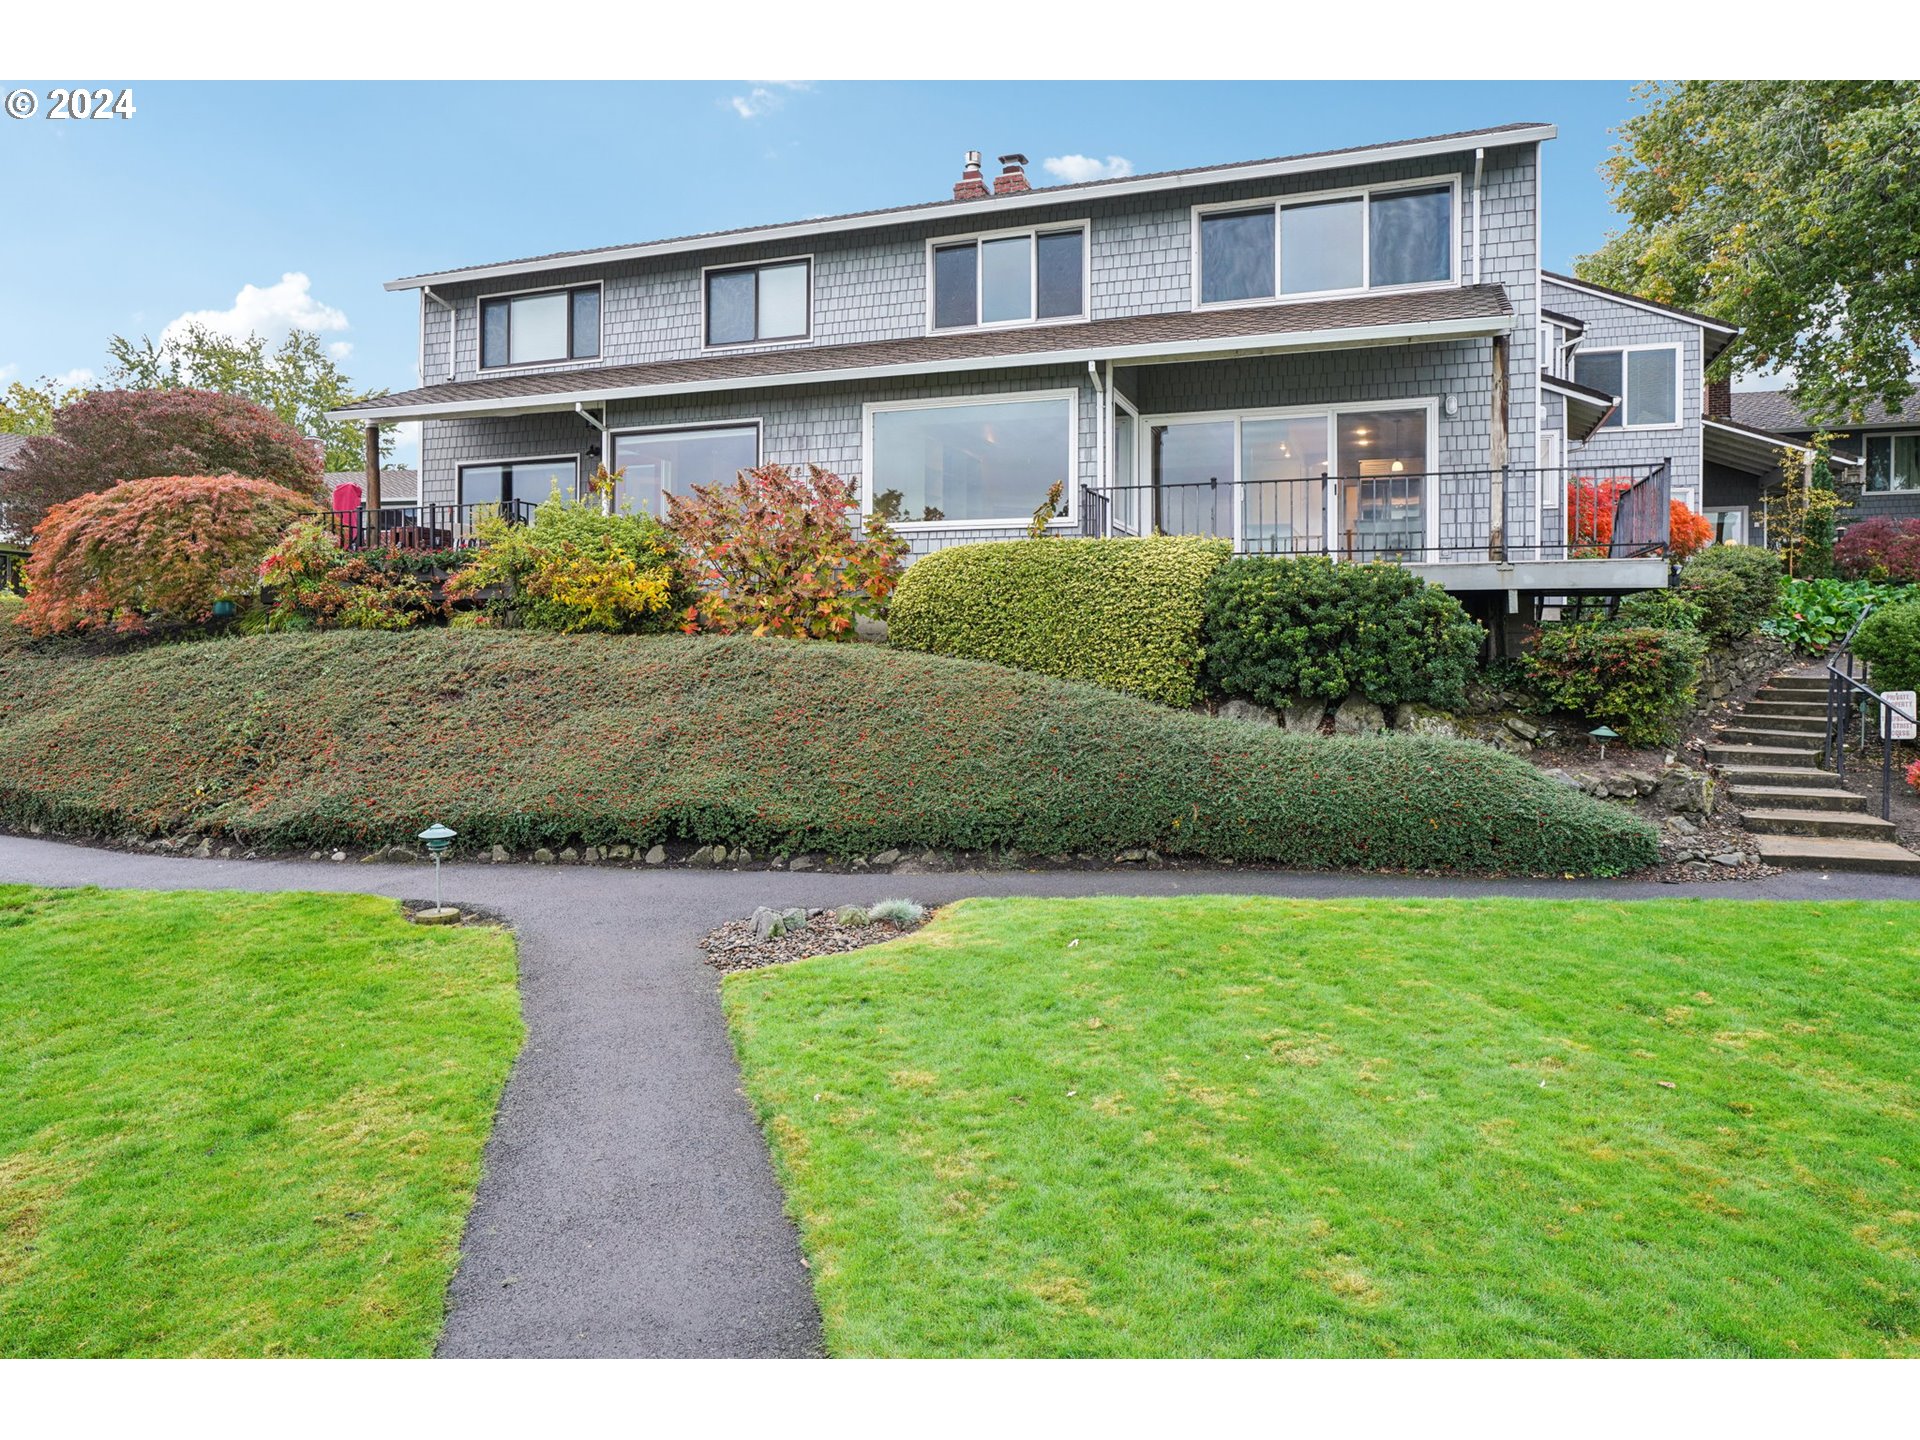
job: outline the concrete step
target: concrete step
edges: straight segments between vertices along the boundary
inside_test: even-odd
[[[1789,836],[1760,835],[1756,837],[1756,847],[1761,859],[1767,863],[1785,868],[1920,874],[1920,855],[1892,842]]]
[[[1759,745],[1795,743],[1812,745],[1818,749],[1823,738],[1822,732],[1791,728],[1784,723],[1767,721],[1759,723],[1739,723],[1728,725],[1717,733],[1722,741],[1747,743]]]
[[[1827,710],[1824,700],[1774,699],[1757,697],[1742,706],[1741,714],[1749,718],[1789,716],[1825,721]]]
[[[1710,762],[1726,765],[1753,765],[1815,769],[1822,757],[1818,746],[1788,746],[1730,743],[1708,743],[1704,748]]]
[[[1763,688],[1772,689],[1824,692],[1828,684],[1828,678],[1823,673],[1810,675],[1783,674],[1771,677]]]
[[[1804,809],[1831,812],[1864,812],[1868,804],[1867,798],[1842,789],[1785,783],[1764,784],[1729,782],[1727,793],[1736,804],[1758,808]],[[1801,770],[1800,775],[1819,776],[1822,772]]]
[[[1896,827],[1876,815],[1846,813],[1813,809],[1768,808],[1741,811],[1743,828],[1755,833],[1778,835],[1815,836],[1862,840],[1893,840]]]
[[[1824,715],[1806,716],[1747,710],[1732,719],[1726,729],[1763,727],[1775,731],[1810,735],[1824,738],[1826,724]]]
[[[1812,789],[1837,788],[1837,780],[1832,772],[1816,767],[1738,763],[1730,763],[1717,766],[1721,778],[1728,786],[1745,784]]]

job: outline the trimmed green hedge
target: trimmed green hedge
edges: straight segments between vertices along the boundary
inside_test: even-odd
[[[1876,609],[1862,624],[1854,640],[1854,651],[1869,663],[1872,688],[1882,692],[1920,689],[1920,598]]]
[[[892,600],[888,616],[890,642],[900,649],[978,660],[1090,683],[1174,706],[1192,705],[1201,661],[1202,596],[1208,577],[1229,555],[1228,542],[1191,537],[1152,537],[1136,539],[1047,539],[973,544],[937,551],[909,567]]]
[[[1628,746],[1653,746],[1674,739],[1681,718],[1694,701],[1707,646],[1699,635],[1685,630],[1587,624],[1546,626],[1524,663],[1533,690],[1551,706],[1608,724]]]
[[[1340,700],[1357,693],[1380,705],[1414,701],[1451,709],[1464,704],[1466,683],[1486,634],[1453,596],[1399,566],[1385,563],[1336,563],[1324,557],[1277,559],[1244,556],[1222,565],[1208,581],[1205,599],[1205,677],[1215,691],[1278,708],[1299,697]]]
[[[1774,612],[1784,574],[1779,556],[1765,548],[1740,545],[1712,545],[1700,551],[1686,561],[1679,574],[1679,590],[1703,610],[1699,630],[1712,643],[1724,646],[1736,645],[1755,633]]]
[[[429,820],[452,825],[464,855],[489,846],[686,842],[744,845],[756,853],[815,851],[850,857],[892,846],[1096,854],[1149,845],[1171,855],[1288,865],[1549,873],[1619,873],[1655,861],[1653,829],[1484,745],[1408,738],[1322,739],[1167,710],[1121,694],[996,667],[873,647],[685,637],[641,638],[434,630],[248,636],[111,653],[0,640],[0,819],[82,834],[213,832],[257,846],[298,848],[407,842]]]

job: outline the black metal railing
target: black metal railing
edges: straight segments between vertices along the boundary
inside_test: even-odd
[[[323,521],[337,543],[346,550],[391,549],[429,551],[465,548],[477,542],[480,519],[495,513],[511,524],[525,524],[531,519],[535,505],[525,500],[486,504],[451,505],[441,504],[411,504],[380,507],[371,513],[366,507],[326,512]]]
[[[1219,478],[1119,485],[1081,492],[1080,531],[1088,535],[1187,534],[1230,539],[1237,553],[1422,563],[1659,556],[1670,546],[1671,467],[1665,462],[1597,473],[1578,467],[1511,467],[1262,480]]]
[[[1880,751],[1881,819],[1890,820],[1894,778],[1894,729],[1901,724],[1916,727],[1918,705],[1896,704],[1869,685],[1870,675],[1863,669],[1856,672],[1857,662],[1852,650],[1853,638],[1873,607],[1866,605],[1827,664],[1826,723],[1823,757],[1841,783],[1845,780],[1849,732],[1857,726],[1857,751],[1864,760],[1871,740],[1878,740]]]

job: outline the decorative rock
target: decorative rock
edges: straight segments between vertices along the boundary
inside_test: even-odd
[[[511,860],[511,856],[504,846],[496,843],[490,848],[490,863],[500,864],[507,863]]]
[[[561,863],[572,864],[577,863],[580,859],[580,852],[570,845],[559,851],[558,858]]]
[[[583,862],[588,863],[598,863],[605,854],[601,846],[587,846],[583,852]]]
[[[812,916],[823,912],[817,909],[810,909],[806,907],[788,907],[780,912],[780,918],[787,927],[792,928],[804,925]]]
[[[1244,699],[1234,698],[1221,703],[1216,713],[1219,717],[1249,723],[1268,725],[1278,725],[1282,718],[1276,710]]]
[[[818,868],[818,863],[813,856],[805,853],[792,857],[788,867],[791,872],[805,872],[812,871]]]
[[[1395,718],[1395,729],[1408,734],[1432,738],[1457,739],[1461,733],[1454,716],[1447,712],[1418,702],[1406,702],[1397,707]]]
[[[346,861],[347,857],[346,853],[342,850],[336,850],[331,853],[330,858],[333,863],[342,863]]]
[[[1541,734],[1540,729],[1529,721],[1516,715],[1510,715],[1503,718],[1506,728],[1515,735],[1529,742],[1537,741]]]
[[[418,856],[411,850],[403,846],[393,845],[380,848],[362,857],[361,863],[408,863],[417,860]]]
[[[1339,704],[1334,714],[1334,734],[1339,735],[1362,736],[1375,735],[1386,728],[1385,717],[1381,707],[1358,696],[1350,696]]]
[[[555,857],[554,852],[547,848],[541,847],[535,850],[533,854],[534,863],[545,865],[555,863]]]
[[[853,905],[840,906],[834,913],[837,924],[845,926],[865,925],[870,923],[867,912],[864,908]]]
[[[870,859],[873,866],[881,868],[893,866],[903,858],[900,850],[896,848],[889,848],[877,853]]]
[[[1307,700],[1288,704],[1283,711],[1284,726],[1288,733],[1320,733],[1327,709],[1325,702],[1320,700]]]
[[[757,939],[764,940],[778,937],[785,932],[786,924],[781,912],[763,906],[755,909],[750,919]]]
[[[1651,794],[1655,788],[1657,782],[1655,777],[1644,772],[1628,771],[1622,771],[1619,778],[1633,784],[1638,794]]]
[[[1542,770],[1543,777],[1550,779],[1559,784],[1577,790],[1584,790],[1588,782],[1581,777],[1577,777],[1563,769],[1557,768]]]
[[[1712,863],[1727,868],[1735,868],[1745,863],[1746,856],[1737,850],[1714,854],[1710,858]]]
[[[752,863],[753,857],[745,847],[737,847],[731,853],[731,861],[736,865],[744,865]]]
[[[317,850],[310,852],[309,861],[319,861],[325,858],[324,852]],[[155,842],[151,848],[158,848],[165,842]]]
[[[196,858],[212,858],[213,848],[210,839],[203,839],[197,849],[193,852]],[[344,858],[344,856],[336,855],[336,859]]]
[[[1665,770],[1651,788],[1655,803],[1662,809],[1678,813],[1705,815],[1711,813],[1714,797],[1714,781],[1710,775],[1683,765],[1674,765]]]
[[[650,866],[657,866],[665,863],[667,855],[663,845],[655,844],[645,854],[644,863]]]
[[[724,846],[706,845],[698,848],[690,858],[689,864],[699,867],[712,867],[722,862],[726,856]]]
[[[606,847],[605,854],[609,860],[626,861],[631,859],[635,849],[629,844],[622,843]]]
[[[1666,823],[1668,828],[1674,833],[1682,835],[1693,835],[1698,833],[1698,827],[1681,815],[1677,814],[1669,817]]]

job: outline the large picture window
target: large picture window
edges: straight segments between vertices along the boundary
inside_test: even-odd
[[[1085,314],[1086,227],[1078,227],[1002,233],[932,244],[930,257],[931,325],[933,329],[956,329],[1082,318]]]
[[[1454,184],[1422,184],[1197,210],[1197,300],[1202,305],[1246,303],[1288,297],[1450,283],[1455,277],[1456,224]]]
[[[497,505],[524,518],[525,508],[548,500],[556,491],[569,501],[578,497],[578,457],[553,458],[465,464],[458,468],[458,496],[461,505]]]
[[[597,285],[509,296],[483,297],[480,302],[481,356],[482,369],[596,358],[600,350],[601,288]]]
[[[961,402],[907,402],[867,406],[866,491],[870,511],[892,522],[1027,523],[1058,482],[1070,506],[1077,478],[1077,394],[1066,392]]]
[[[613,436],[611,468],[624,472],[613,493],[615,510],[666,517],[666,495],[689,493],[691,486],[731,483],[741,471],[759,465],[759,428],[755,424],[716,427],[666,429],[623,433]]]
[[[1621,400],[1602,428],[1667,428],[1679,424],[1679,391],[1680,351],[1678,345],[1619,349],[1578,350],[1574,353],[1574,381]]]
[[[810,331],[810,260],[801,259],[706,271],[706,345],[719,346],[805,339]]]
[[[1865,489],[1870,492],[1920,491],[1920,433],[1871,435],[1864,438]]]

